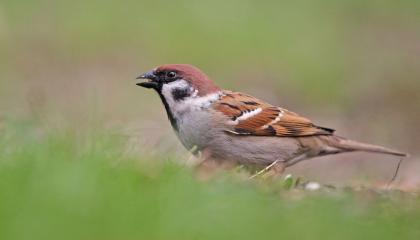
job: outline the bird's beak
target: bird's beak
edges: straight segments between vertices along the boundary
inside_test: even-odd
[[[137,79],[146,79],[146,81],[138,83],[135,85],[141,86],[147,88],[152,88],[156,89],[158,86],[158,78],[155,74],[153,70],[148,72],[147,72],[143,74],[136,78]]]

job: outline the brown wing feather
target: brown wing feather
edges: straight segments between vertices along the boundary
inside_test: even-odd
[[[268,136],[293,137],[319,135],[331,135],[334,131],[333,129],[325,128],[314,125],[310,120],[300,116],[295,113],[269,104],[246,94],[225,91],[225,94],[215,107],[216,110],[222,113],[229,118],[228,125],[232,127],[226,131],[241,135]]]

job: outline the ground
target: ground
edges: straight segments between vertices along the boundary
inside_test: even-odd
[[[316,191],[311,191],[293,187],[293,183],[284,180],[266,181],[262,179],[246,180],[241,173],[230,172],[222,174],[207,182],[198,181],[189,167],[182,165],[180,160],[165,156],[139,156],[126,151],[126,138],[111,132],[98,130],[89,132],[54,130],[47,132],[35,131],[30,125],[5,123],[0,136],[0,238],[5,239],[420,239],[420,198],[418,194],[393,190],[388,191],[363,188],[327,188]]]

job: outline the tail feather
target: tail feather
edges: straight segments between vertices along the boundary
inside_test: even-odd
[[[355,141],[336,136],[329,136],[328,141],[329,145],[344,151],[362,151],[369,152],[386,154],[398,156],[406,157],[409,155],[406,153],[380,146],[376,145],[368,144]]]

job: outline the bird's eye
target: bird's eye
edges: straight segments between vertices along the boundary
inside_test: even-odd
[[[169,78],[174,78],[176,75],[176,73],[172,71],[168,72],[167,71],[166,76]]]

